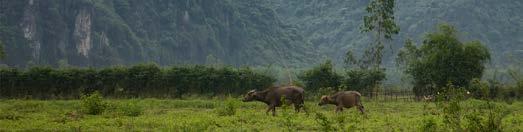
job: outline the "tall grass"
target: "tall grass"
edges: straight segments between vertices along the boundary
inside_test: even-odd
[[[297,113],[289,106],[277,107],[278,113],[275,117],[265,114],[266,105],[259,102],[244,103],[234,98],[230,98],[223,100],[205,100],[201,99],[185,100],[136,99],[128,100],[102,99],[102,103],[108,105],[102,113],[97,115],[89,115],[82,112],[82,100],[70,100],[66,101],[56,100],[41,101],[33,100],[0,100],[0,131],[447,131],[458,130],[445,125],[445,112],[440,104],[429,102],[364,102],[368,111],[367,115],[361,115],[354,107],[337,114],[334,113],[334,106],[318,107],[315,102],[306,102],[310,116],[302,112]],[[515,102],[511,105],[501,102],[468,99],[459,101],[460,129],[464,131],[523,131],[523,102]],[[226,113],[233,110],[235,114],[219,114],[221,110]]]

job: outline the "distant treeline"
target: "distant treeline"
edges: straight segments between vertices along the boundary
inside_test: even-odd
[[[153,64],[143,64],[130,67],[112,67],[100,69],[86,68],[62,68],[40,67],[33,67],[25,70],[13,68],[0,68],[0,98],[22,98],[45,99],[75,99],[84,94],[98,91],[107,97],[122,98],[134,97],[177,98],[182,97],[182,95],[191,94],[206,95],[239,94],[251,89],[262,89],[268,87],[274,83],[277,79],[262,73],[256,72],[248,67],[244,68],[238,68],[226,67],[216,68],[198,65],[190,66],[178,66],[162,68]]]

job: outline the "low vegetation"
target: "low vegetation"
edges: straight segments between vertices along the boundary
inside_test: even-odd
[[[184,95],[189,95],[193,94],[210,96],[228,94],[241,94],[251,89],[262,89],[271,85],[277,79],[249,68],[237,68],[227,67],[217,68],[199,65],[189,66],[163,67],[153,64],[143,64],[130,67],[112,67],[99,69],[85,68],[65,68],[35,67],[26,70],[14,68],[0,68],[0,98],[17,98],[40,99],[77,99],[84,93],[90,93],[98,90],[103,96],[117,98],[130,98],[143,97],[166,98],[180,98]]]
[[[449,104],[442,104],[422,102],[389,102],[385,103],[363,100],[368,114],[362,115],[355,108],[348,109],[341,113],[335,115],[333,106],[318,107],[316,101],[306,101],[308,112],[295,113],[290,106],[278,110],[279,114],[275,117],[265,114],[265,104],[257,102],[241,103],[239,99],[229,98],[228,101],[192,99],[184,100],[164,100],[156,99],[124,100],[106,99],[102,100],[110,106],[98,115],[91,115],[83,112],[82,100],[52,100],[48,101],[32,100],[0,100],[0,131],[14,131],[18,130],[33,131],[123,131],[170,131],[174,130],[187,131],[284,131],[288,130],[307,131],[447,131],[460,129],[464,131],[490,130],[511,131],[523,131],[523,102],[516,102],[509,104],[502,102],[490,102],[472,99],[458,101],[460,109],[444,110],[453,107]],[[135,110],[142,114],[123,114],[125,109],[110,107],[121,107],[131,103],[140,108]],[[446,116],[452,116],[453,122],[459,125],[452,125],[447,120]]]

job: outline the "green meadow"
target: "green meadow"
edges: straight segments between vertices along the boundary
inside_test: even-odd
[[[432,102],[421,102],[393,101],[389,102],[373,101],[364,101],[363,103],[367,111],[365,115],[360,114],[355,108],[346,109],[341,113],[334,113],[334,106],[318,106],[316,101],[306,101],[307,112],[295,113],[292,107],[285,106],[277,108],[277,115],[273,117],[265,114],[266,105],[260,102],[241,102],[239,98],[216,98],[212,99],[189,99],[183,100],[161,99],[127,99],[123,100],[111,99],[98,100],[98,102],[89,104],[84,100],[0,100],[0,131],[381,131],[466,131],[487,130],[489,125],[498,123],[501,131],[523,131],[523,102],[489,102],[471,99],[459,102],[459,109],[453,113],[458,119],[457,125],[449,123],[445,119],[451,118],[446,110],[446,104],[439,104]],[[100,110],[94,114],[88,110],[97,109],[97,105],[101,105]]]

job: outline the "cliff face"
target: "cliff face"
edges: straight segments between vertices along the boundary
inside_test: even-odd
[[[347,50],[362,52],[370,40],[369,35],[363,34],[359,30],[368,0],[269,0],[96,0],[0,0],[0,41],[5,44],[7,58],[0,63],[19,67],[42,64],[55,66],[65,64],[80,66],[105,66],[119,64],[130,64],[148,62],[155,62],[162,65],[185,64],[223,63],[234,65],[288,65],[292,67],[310,66],[324,56],[332,59],[336,62],[341,62]],[[472,0],[431,0],[419,1],[397,0],[396,17],[401,30],[391,43],[391,48],[387,48],[385,59],[387,65],[393,65],[394,53],[388,49],[396,50],[402,46],[405,39],[411,38],[419,42],[423,39],[423,34],[432,31],[438,23],[446,22],[456,26],[463,34],[463,40],[478,39],[489,47],[493,54],[493,62],[499,64],[510,63],[511,56],[521,57],[523,46],[523,15],[518,12],[523,12],[523,2],[516,0],[482,1]]]
[[[186,63],[198,64],[219,62],[234,65],[266,65],[270,64],[298,66],[314,62],[318,55],[311,47],[309,43],[292,28],[282,23],[270,6],[267,1],[258,0],[250,1],[180,0],[147,0],[51,0],[47,1],[31,0],[1,0],[2,6],[0,10],[0,41],[6,44],[7,58],[3,63],[13,66],[25,66],[35,64],[59,65],[64,64],[80,66],[101,66],[147,62],[154,62],[164,65]]]
[[[36,7],[37,7],[34,1],[30,0],[24,9],[23,17],[20,26],[22,28],[23,36],[28,40],[33,42],[29,44],[32,50],[33,49],[32,53],[32,57],[35,58],[39,58],[40,56],[41,43],[39,41],[37,37],[38,37],[36,32],[37,28],[36,21],[36,16],[35,16],[37,12]]]
[[[76,44],[77,53],[87,58],[89,57],[89,53],[92,47],[91,43],[91,25],[92,27],[91,15],[89,12],[84,9],[80,10],[76,18],[75,23],[75,27],[73,33],[74,40],[76,40],[75,44]]]

